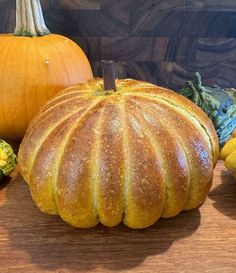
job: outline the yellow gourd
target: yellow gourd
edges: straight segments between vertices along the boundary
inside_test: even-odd
[[[236,150],[236,136],[232,136],[234,137],[232,138],[225,144],[220,153],[220,157],[222,160],[226,160],[226,159],[232,152]]]
[[[233,134],[233,137],[227,142],[223,148],[220,153],[220,158],[225,161],[225,164],[226,168],[234,172],[234,176],[236,177],[236,129]]]

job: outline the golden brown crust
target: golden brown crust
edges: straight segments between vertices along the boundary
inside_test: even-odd
[[[33,120],[21,145],[19,153],[20,170],[29,184],[34,201],[41,210],[48,213],[58,214],[67,222],[77,227],[91,227],[96,225],[99,221],[107,226],[115,226],[122,221],[131,228],[142,228],[152,225],[161,217],[169,217],[177,215],[181,210],[186,210],[197,207],[205,200],[211,185],[214,165],[218,157],[219,150],[217,137],[212,123],[198,107],[183,97],[167,90],[147,83],[133,80],[117,80],[117,92],[112,94],[106,94],[102,87],[102,79],[96,79],[72,87],[61,93],[42,108],[37,117]]]
[[[205,199],[209,191],[212,182],[213,166],[213,159],[211,153],[211,146],[204,130],[199,126],[191,121],[189,117],[168,105],[155,101],[155,103],[146,104],[146,108],[152,111],[157,120],[159,119],[164,127],[171,130],[176,142],[179,142],[186,155],[190,177],[190,183],[188,191],[188,197],[184,205],[184,209],[191,209],[200,205]],[[183,185],[179,184],[179,192],[182,188],[184,191]],[[162,146],[165,142],[164,140],[161,142]],[[178,195],[178,189],[174,194]],[[174,127],[173,125],[173,121],[175,121]],[[176,206],[172,207],[176,209]],[[166,216],[169,216],[168,212]]]
[[[57,191],[56,192],[56,202],[60,216],[66,221],[72,225],[80,227],[90,227],[94,226],[98,223],[98,219],[96,211],[94,193],[94,184],[92,164],[94,168],[95,162],[92,162],[93,155],[96,135],[96,128],[100,118],[101,114],[94,109],[87,113],[75,126],[67,138],[65,143],[61,149],[61,155],[58,159],[58,172],[55,183]]]
[[[135,98],[130,98],[130,100],[134,105],[139,106],[139,110],[135,111],[132,111],[132,116],[135,116],[139,122],[139,127],[142,128],[143,134],[145,134],[145,138],[147,138],[154,148],[157,156],[157,160],[162,163],[161,172],[164,179],[165,189],[165,196],[163,209],[161,213],[162,217],[168,217],[177,215],[181,211],[182,211],[187,200],[190,181],[190,177],[187,159],[184,150],[174,134],[169,122],[165,117],[166,112],[160,116],[153,111],[148,106],[147,102],[137,97]]]
[[[163,209],[164,199],[164,177],[162,177],[162,162],[159,160],[155,150],[151,144],[147,136],[143,133],[140,125],[129,112],[132,108],[126,101],[123,102],[124,116],[124,140],[125,144],[126,170],[126,203],[124,219],[124,223],[130,227],[135,228],[146,227],[154,224],[161,215]]]
[[[97,165],[95,169],[97,174],[96,193],[97,197],[96,203],[97,213],[98,213],[100,222],[107,226],[113,226],[117,225],[122,221],[125,205],[124,191],[125,191],[124,173],[125,169],[124,162],[124,146],[122,135],[123,128],[120,126],[122,117],[120,109],[112,103],[107,105],[103,110],[102,118],[99,130],[96,137],[98,143],[94,155]]]
[[[57,208],[55,200],[55,178],[56,166],[58,162],[58,152],[63,144],[65,137],[69,132],[78,118],[79,114],[77,113],[64,121],[58,126],[53,130],[50,133],[37,151],[32,169],[30,179],[30,184],[32,197],[39,208],[45,212],[52,214],[57,214]]]
[[[187,98],[165,88],[159,87],[158,88],[151,86],[148,87],[150,88],[144,89],[142,87],[140,91],[139,88],[134,88],[133,91],[136,92],[151,94],[154,94],[163,99],[181,108],[185,109],[189,113],[196,117],[198,119],[199,119],[203,127],[205,127],[212,143],[213,144],[214,158],[214,165],[215,165],[219,157],[219,149],[218,138],[212,122],[202,110],[195,104],[190,102]]]

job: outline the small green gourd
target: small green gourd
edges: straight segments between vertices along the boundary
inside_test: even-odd
[[[232,89],[223,89],[216,85],[210,87],[202,85],[200,73],[196,72],[192,81],[187,81],[185,87],[179,91],[180,94],[186,97],[192,101],[200,107],[208,116],[212,121],[215,127],[219,140],[221,148],[228,139],[229,139],[233,132],[236,127],[236,90]]]
[[[14,152],[11,146],[6,142],[2,140],[0,140],[0,181],[4,176],[8,176],[14,169],[17,163],[17,157]]]

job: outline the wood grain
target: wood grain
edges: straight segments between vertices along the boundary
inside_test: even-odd
[[[186,272],[234,273],[236,265],[236,183],[230,173],[224,169],[223,163],[219,161],[215,174],[213,187],[206,202],[198,209],[182,213],[173,219],[162,219],[150,228],[142,230],[132,230],[122,225],[115,228],[109,229],[101,226],[88,230],[76,229],[66,224],[56,216],[45,215],[39,211],[32,202],[28,188],[19,175],[11,181],[6,180],[1,184],[0,193],[0,273],[26,273],[49,272],[67,273],[72,272],[136,272],[140,273],[163,272],[169,273],[176,272]]]
[[[113,0],[41,0],[47,24],[52,32],[65,35],[71,38],[79,44],[87,54],[94,69],[94,75],[99,77],[101,69],[98,63],[102,59],[112,59],[118,62],[119,71],[118,76],[122,78],[127,76],[133,78],[151,81],[176,90],[182,87],[188,79],[192,78],[194,72],[198,71],[202,74],[204,82],[211,84],[217,84],[223,87],[236,87],[235,67],[236,57],[236,2],[232,0],[223,1],[219,0],[171,0],[167,1],[157,0],[129,0],[125,1]],[[13,31],[15,23],[15,0],[0,0],[0,33]]]
[[[100,10],[101,6],[101,4],[99,0],[79,0],[81,1],[75,0],[68,1],[60,0],[51,0],[51,6],[55,8],[65,9],[82,10]]]

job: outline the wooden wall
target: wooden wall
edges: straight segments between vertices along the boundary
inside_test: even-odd
[[[198,71],[202,74],[205,81],[210,84],[218,84],[224,87],[236,86],[236,0],[230,0],[112,0],[41,0],[44,10],[46,22],[52,32],[63,34],[78,42],[85,51],[92,63],[95,75],[100,75],[101,71],[99,63],[100,59],[114,59],[118,64],[119,77],[130,77],[149,81],[175,89],[181,88],[186,80],[192,77],[193,72]],[[15,0],[0,0],[0,32],[10,32],[14,29],[15,19]]]

